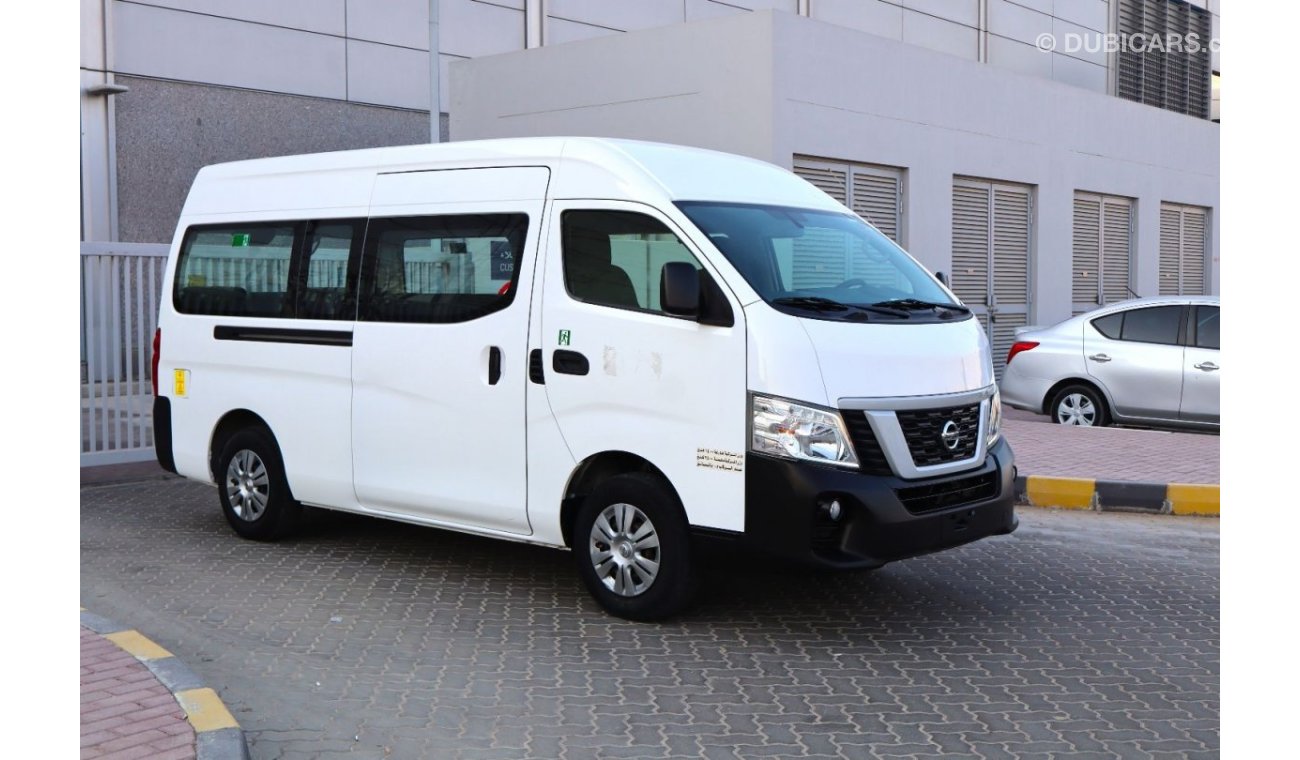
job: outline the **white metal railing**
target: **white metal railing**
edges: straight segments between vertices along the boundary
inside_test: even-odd
[[[151,364],[152,346],[168,246],[163,244],[81,243],[81,336],[80,450],[82,467],[153,459]]]

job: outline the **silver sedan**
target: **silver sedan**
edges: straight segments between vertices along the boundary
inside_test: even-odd
[[[1003,402],[1017,408],[1047,414],[1060,424],[1094,426],[1113,424],[1189,427],[1215,430],[1219,429],[1219,298],[1215,296],[1172,296],[1134,300],[1112,304],[1049,327],[1020,332],[1010,350],[1000,388]]]

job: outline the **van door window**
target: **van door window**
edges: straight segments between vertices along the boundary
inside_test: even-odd
[[[351,291],[355,278],[350,276],[350,263],[354,247],[358,248],[364,224],[361,220],[331,220],[312,223],[308,229],[302,267],[298,275],[296,314],[299,318],[328,320],[353,319],[355,314]]]
[[[523,214],[479,214],[371,219],[367,230],[361,277],[362,299],[360,317],[363,321],[441,323],[469,321],[506,308],[513,300],[519,273],[517,264],[522,254],[529,219]]]
[[[295,243],[296,222],[281,222],[202,226],[188,229],[177,262],[173,296],[175,308],[180,313],[225,316],[293,317],[293,306],[286,297],[290,282],[290,264]]]
[[[668,262],[686,262],[700,270],[700,265],[692,254],[664,224],[649,216],[631,211],[565,211],[562,217],[564,277],[569,294],[579,301],[618,308],[661,313],[660,283],[662,268]]]

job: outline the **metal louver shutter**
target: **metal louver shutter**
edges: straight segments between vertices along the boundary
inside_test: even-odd
[[[977,187],[955,183],[953,190],[952,257],[952,289],[966,305],[986,306],[989,302],[989,268],[990,262],[989,239],[991,209],[988,187]],[[982,318],[982,324],[987,325]]]
[[[1207,251],[1207,209],[1166,203],[1161,206],[1160,240],[1160,295],[1191,295],[1207,293],[1205,267]]]
[[[1094,197],[1076,196],[1074,204],[1073,225],[1072,299],[1076,310],[1086,310],[1089,306],[1098,304],[1100,268],[1101,201]]]
[[[1143,72],[1141,57],[1135,53],[1122,50],[1117,56],[1116,94],[1120,97],[1139,102],[1143,102]],[[1143,30],[1143,16],[1145,0],[1119,0],[1118,15],[1118,29],[1120,33],[1131,33]]]
[[[895,242],[899,242],[900,214],[900,184],[899,177],[881,173],[869,172],[855,166],[852,172],[852,197],[851,208],[855,213],[864,218]]]
[[[1117,31],[1136,44],[1123,47],[1116,55],[1115,94],[1123,98],[1201,118],[1210,118],[1210,12],[1181,0],[1118,0]],[[1199,42],[1199,49],[1193,53],[1190,46],[1191,34]]]
[[[1182,210],[1182,235],[1181,258],[1182,266],[1181,295],[1204,294],[1206,290],[1205,278],[1206,224],[1206,213],[1204,209],[1187,207]]]
[[[846,163],[796,156],[794,162],[794,172],[838,201],[869,222],[896,243],[901,243],[902,226],[902,169],[894,167]]]
[[[1028,303],[1028,270],[1030,235],[1030,194],[1028,189],[1002,186],[994,186],[994,218],[993,259],[995,304],[1024,304]]]
[[[1181,230],[1181,214],[1178,208],[1167,205],[1162,205],[1160,216],[1159,291],[1159,295],[1178,295],[1180,290]]]
[[[794,173],[823,191],[842,204],[848,205],[848,166],[838,167],[822,162],[803,161],[796,159],[794,166]]]
[[[1104,304],[1130,299],[1132,222],[1132,204],[1128,199],[1106,198],[1102,203],[1102,292]]]

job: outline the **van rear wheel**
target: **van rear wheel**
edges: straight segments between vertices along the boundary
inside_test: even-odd
[[[688,605],[694,590],[689,530],[681,507],[674,494],[658,478],[637,473],[616,476],[599,484],[585,500],[576,518],[573,534],[573,549],[579,573],[590,593],[605,610],[619,617],[640,621],[659,620],[678,613]]]
[[[296,524],[301,512],[301,505],[292,498],[278,448],[270,432],[256,428],[250,428],[235,433],[224,444],[214,469],[217,479],[219,496],[226,519],[236,533],[245,538],[266,541],[276,540],[288,534]]]

